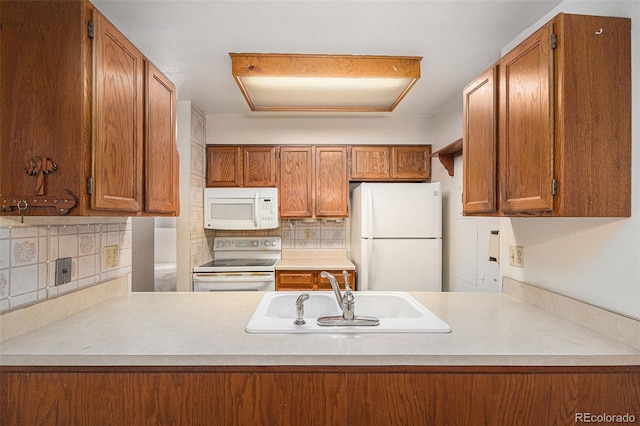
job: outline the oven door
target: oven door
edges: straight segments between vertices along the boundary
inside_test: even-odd
[[[199,272],[193,274],[193,288],[194,292],[231,291],[275,291],[275,272]]]

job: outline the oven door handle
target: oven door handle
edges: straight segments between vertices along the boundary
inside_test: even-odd
[[[262,273],[253,273],[250,275],[244,275],[229,273],[194,273],[193,278],[194,282],[210,283],[219,282],[227,282],[231,280],[235,280],[245,282],[263,282],[274,278],[273,273],[267,272]]]

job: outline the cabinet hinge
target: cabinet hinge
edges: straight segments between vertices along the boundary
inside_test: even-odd
[[[551,192],[552,196],[556,196],[557,194],[557,181],[556,179],[552,179],[551,186]]]
[[[94,188],[93,183],[93,179],[94,178],[90,177],[88,179],[87,177],[86,187],[86,191],[88,195],[92,195],[93,193]]]
[[[557,45],[557,37],[555,33],[554,32],[551,36],[551,49],[556,49]]]
[[[94,23],[93,21],[89,21],[88,24],[88,37],[92,39],[94,38]]]

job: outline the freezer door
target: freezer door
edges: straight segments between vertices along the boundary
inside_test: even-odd
[[[358,285],[358,290],[387,291],[442,291],[442,239],[368,239],[362,241],[362,261],[359,272],[360,279]]]
[[[442,210],[441,191],[439,183],[410,183],[406,184],[390,183],[377,183],[364,186],[363,207],[366,211],[363,215],[368,218],[362,221],[364,226],[363,232],[366,237],[373,238],[438,238],[442,236]]]

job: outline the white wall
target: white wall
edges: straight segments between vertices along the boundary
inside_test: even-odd
[[[361,114],[337,115],[273,115],[256,113],[251,115],[207,115],[206,144],[373,144],[430,144],[431,120],[422,116],[399,117],[388,114],[374,115]]]

